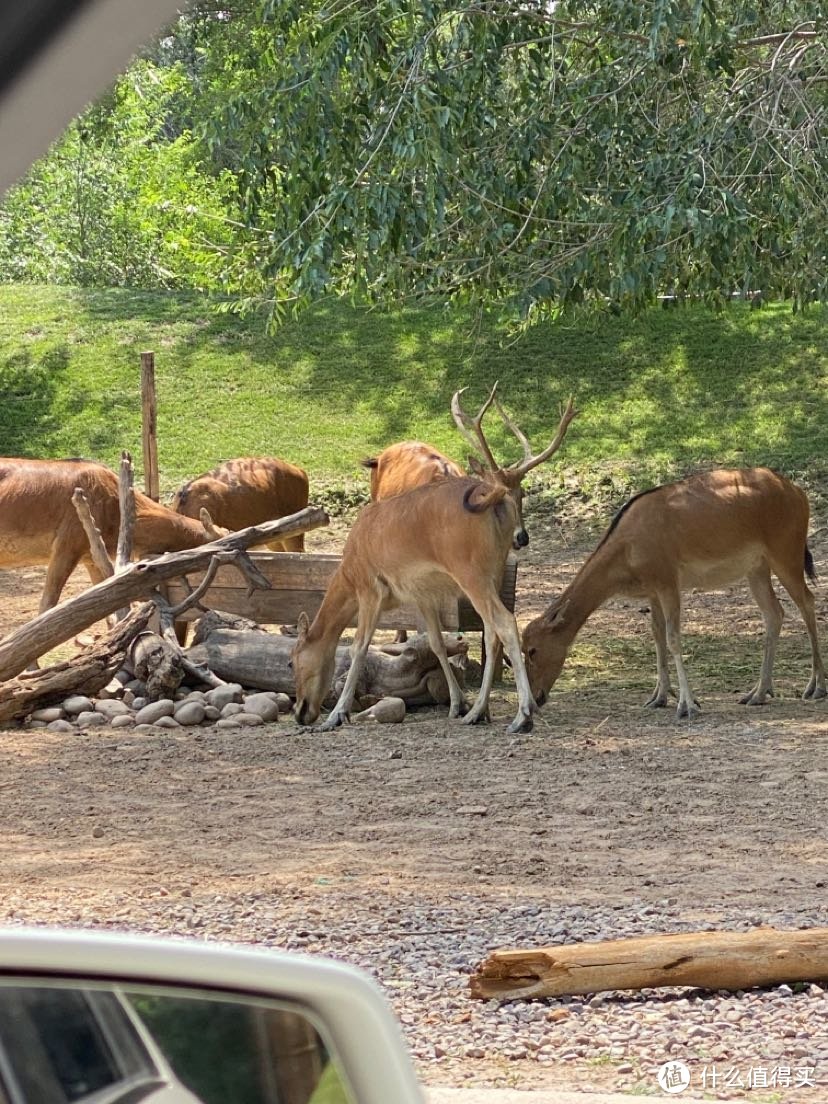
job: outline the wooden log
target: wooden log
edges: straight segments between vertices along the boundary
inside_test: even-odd
[[[688,986],[716,990],[737,990],[788,982],[828,980],[828,928],[791,931],[762,928],[746,932],[701,932],[648,936],[628,939],[529,949],[496,950],[470,978],[471,996],[482,999],[522,999],[590,994],[604,991],[669,986]]]
[[[219,628],[209,633],[204,642],[187,650],[185,654],[190,660],[206,667],[225,680],[252,687],[296,695],[290,658],[296,643],[295,638],[276,634],[225,629]],[[393,655],[371,646],[368,651],[364,672],[357,689],[357,699],[367,705],[386,696],[402,698],[408,705],[442,703],[449,701],[448,689],[437,659],[424,637],[414,637],[405,647],[402,653]],[[333,702],[350,665],[350,648],[341,645],[336,652],[336,666],[329,701]],[[465,641],[446,637],[447,649],[458,665],[455,669],[462,684],[462,665],[468,651]]]
[[[60,703],[70,694],[81,694],[93,696],[104,687],[123,664],[126,652],[133,638],[145,629],[154,611],[153,603],[147,603],[132,611],[127,619],[120,622],[106,634],[81,650],[69,660],[39,671],[29,672],[0,686],[0,723],[27,715],[36,709]]]
[[[173,697],[184,678],[185,672],[182,654],[177,642],[173,645],[156,633],[148,630],[137,635],[131,643],[126,659],[126,665],[146,686],[145,698],[150,702]]]
[[[280,539],[284,536],[296,535],[328,523],[327,513],[317,507],[309,507],[287,517],[238,531],[218,540],[195,548],[169,553],[156,559],[136,562],[123,571],[87,590],[73,599],[46,611],[18,630],[0,641],[0,682],[18,675],[29,663],[129,602],[149,593],[165,581],[192,571],[204,570],[215,553],[241,551],[271,538]]]

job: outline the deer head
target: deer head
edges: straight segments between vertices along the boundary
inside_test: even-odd
[[[517,522],[513,543],[515,549],[526,547],[529,539],[523,521],[522,507],[523,501],[522,481],[527,473],[550,458],[560,447],[566,435],[569,425],[579,412],[575,409],[573,397],[569,398],[566,407],[562,409],[557,433],[549,445],[541,453],[534,454],[527,438],[504,410],[496,393],[498,385],[495,381],[489,396],[474,418],[462,410],[459,400],[465,388],[455,392],[451,404],[451,412],[458,429],[473,449],[480,452],[484,460],[483,465],[473,456],[468,459],[472,473],[483,480],[505,486],[517,509]],[[506,426],[515,436],[523,447],[524,459],[506,467],[500,466],[495,459],[482,428],[483,418],[493,402]]]

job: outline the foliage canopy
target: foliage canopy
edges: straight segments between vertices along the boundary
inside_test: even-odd
[[[220,287],[242,304],[267,301],[275,315],[331,293],[374,302],[440,296],[498,306],[523,319],[584,302],[636,307],[664,293],[723,301],[736,292],[761,291],[766,298],[791,298],[796,306],[827,296],[828,196],[828,16],[808,0],[527,0],[263,0],[210,0],[183,17],[122,82],[120,95],[98,107],[92,131],[115,180],[128,178],[122,210],[152,212],[136,240],[164,241],[163,209],[190,210],[190,234],[177,225],[179,258],[152,253],[156,279],[181,286]],[[133,156],[126,169],[123,148],[103,142],[105,115],[125,121],[128,96],[152,157]],[[150,203],[134,186],[137,172],[159,175],[178,198]],[[166,94],[162,106],[142,110],[149,72]],[[71,132],[52,159],[73,152]],[[103,207],[109,186],[90,181]],[[107,282],[105,265],[91,270],[94,282]]]

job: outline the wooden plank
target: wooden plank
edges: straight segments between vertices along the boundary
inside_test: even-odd
[[[340,556],[330,554],[257,552],[249,555],[255,566],[269,580],[272,589],[257,591],[249,597],[237,571],[229,567],[220,567],[203,600],[208,607],[248,617],[262,624],[294,623],[303,610],[312,619],[318,610],[330,580],[340,563]],[[445,631],[483,631],[482,621],[466,598],[446,599],[441,610],[441,623]],[[385,629],[407,629],[422,628],[420,615],[415,607],[401,607],[383,613],[379,625]],[[509,556],[500,593],[505,605],[513,612],[515,607],[517,560]],[[175,604],[186,598],[186,587],[174,579],[166,585],[169,602]],[[188,575],[190,586],[196,587],[203,576],[203,571]],[[197,610],[187,612],[183,619],[195,619],[200,615]]]
[[[296,622],[301,612],[305,612],[311,619],[316,615],[324,597],[324,590],[279,589],[257,590],[249,597],[244,587],[231,587],[215,588],[211,586],[203,597],[204,604],[210,608],[247,617],[261,624],[291,624]],[[421,627],[419,612],[413,607],[400,607],[382,613],[378,627],[385,629],[412,629]],[[441,623],[445,631],[457,631],[459,627],[456,602],[445,602],[441,612]],[[188,592],[177,579],[166,584],[167,599],[174,605],[184,599]],[[188,610],[182,616],[182,620],[198,619],[202,613],[198,610]],[[351,627],[356,625],[355,618]]]
[[[157,412],[154,352],[142,352],[140,355],[141,369],[142,419],[142,437],[145,492],[153,501],[159,501],[160,489],[157,444]]]

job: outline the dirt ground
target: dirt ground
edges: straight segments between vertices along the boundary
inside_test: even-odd
[[[436,709],[412,713],[402,726],[345,728],[335,733],[298,732],[290,721],[245,734],[201,730],[139,737],[120,730],[66,735],[18,729],[2,731],[0,920],[116,924],[153,928],[147,899],[270,895],[311,899],[332,885],[388,898],[420,893],[432,899],[467,893],[555,905],[656,908],[668,900],[682,919],[709,928],[736,909],[750,915],[828,920],[826,826],[828,822],[828,704],[799,701],[809,670],[807,641],[790,602],[780,654],[779,697],[765,708],[743,708],[737,699],[754,681],[760,660],[761,622],[744,589],[688,597],[686,656],[703,710],[700,720],[677,723],[672,710],[647,711],[642,705],[655,681],[648,617],[634,602],[614,602],[588,622],[567,672],[528,736],[511,737],[505,731],[515,700],[508,682],[494,695],[492,725],[472,728],[450,722]],[[518,570],[518,612],[525,624],[573,574],[589,546],[561,548],[560,535],[550,532],[536,541]],[[35,569],[0,573],[0,631],[8,632],[35,612],[43,573]],[[577,1063],[554,1068],[557,1087],[582,1086],[585,1072]],[[544,1084],[542,1073],[520,1062],[513,1083]],[[820,625],[825,628],[828,588],[817,584]],[[814,546],[817,568],[828,574],[828,544]],[[616,1086],[610,1073],[592,1068],[588,1082]],[[459,1062],[430,1080],[462,1080]],[[336,545],[337,533],[308,541],[315,549]],[[476,1067],[479,1082],[498,1082],[484,1062]]]

